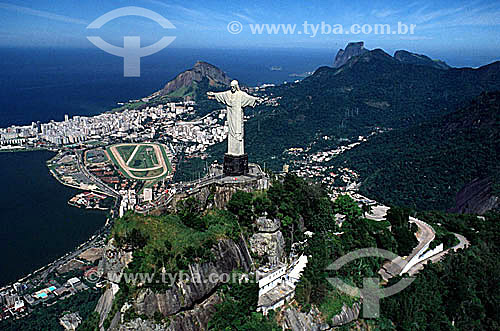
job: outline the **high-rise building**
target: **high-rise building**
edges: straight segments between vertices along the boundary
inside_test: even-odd
[[[152,188],[144,188],[143,195],[144,193],[144,201],[152,201],[153,199],[153,192]]]

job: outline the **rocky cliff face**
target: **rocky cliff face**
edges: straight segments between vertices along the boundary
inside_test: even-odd
[[[399,50],[394,53],[394,58],[401,62],[410,64],[428,66],[435,68],[440,69],[446,70],[451,68],[444,62],[439,60],[434,60],[425,55],[413,53],[403,50]]]
[[[257,220],[256,224],[258,229],[256,233],[249,239],[251,251],[261,257],[265,257],[270,263],[275,264],[279,262],[282,262],[285,256],[284,245],[285,247],[285,241],[281,231],[280,230],[280,220],[276,219],[273,220],[262,217]]]
[[[223,240],[218,243],[217,249],[215,249],[216,257],[215,262],[211,262],[200,264],[194,264],[190,266],[188,272],[188,277],[184,277],[178,281],[169,289],[160,293],[153,293],[150,289],[146,289],[140,292],[133,305],[137,313],[153,317],[155,312],[161,313],[164,317],[176,314],[176,313],[192,309],[196,304],[202,302],[213,294],[220,284],[219,276],[223,274],[229,274],[234,270],[238,269],[246,272],[250,270],[252,266],[252,261],[245,243],[242,239],[237,243],[231,240]]]
[[[214,305],[221,301],[216,292],[225,275],[229,275],[232,271],[237,270],[248,272],[252,269],[253,263],[244,239],[240,238],[237,242],[227,239],[219,241],[213,251],[215,255],[214,262],[190,265],[189,270],[185,271],[182,277],[177,277],[175,283],[167,290],[155,292],[148,288],[139,291],[133,300],[116,313],[113,317],[109,330],[180,330],[185,331],[204,330],[214,310]],[[113,299],[118,289],[118,284],[111,284],[100,299],[96,309],[101,317],[100,326],[102,331],[103,322],[111,310]],[[116,260],[121,258],[124,254],[116,252],[106,254],[100,266],[102,271],[119,272],[124,268],[125,264],[118,267]],[[123,321],[123,313],[131,307],[139,316],[148,316],[148,321],[140,318],[127,322]],[[170,321],[166,325],[155,324],[152,320],[159,313]],[[170,277],[164,277],[169,282]],[[112,251],[112,247],[108,248]]]
[[[235,192],[238,191],[252,192],[256,190],[260,190],[268,188],[269,184],[269,180],[265,177],[260,179],[242,183],[243,182],[231,182],[219,183],[217,182],[200,188],[196,187],[189,192],[176,195],[173,199],[171,205],[173,208],[180,201],[189,197],[194,197],[209,209],[213,207],[223,209],[227,204]]]
[[[198,61],[193,67],[193,68],[183,72],[177,76],[172,80],[166,84],[164,88],[160,92],[160,94],[165,95],[169,94],[181,88],[186,87],[190,87],[193,83],[197,82],[201,82],[204,78],[208,79],[209,84],[212,86],[217,86],[221,85],[226,86],[230,84],[230,78],[221,70],[215,66],[205,62]]]
[[[342,66],[346,63],[353,57],[361,55],[369,51],[369,50],[365,49],[364,46],[364,42],[353,42],[348,44],[344,51],[342,48],[338,52],[335,59],[333,66],[334,68],[338,68]]]
[[[100,277],[108,280],[111,282],[115,281],[114,277],[110,277],[108,276],[119,274],[132,260],[132,252],[126,252],[122,250],[117,249],[114,245],[114,241],[112,238],[108,243],[103,253],[103,258],[99,262],[97,271]]]
[[[159,324],[150,320],[144,320],[141,318],[137,318],[129,322],[123,323],[119,326],[118,330],[123,331],[133,331],[137,330],[152,331],[186,331],[206,329],[208,323],[211,315],[215,312],[215,305],[222,301],[216,293],[203,302],[194,306],[194,308],[181,314],[178,314],[171,319],[169,323]]]
[[[119,250],[114,246],[114,241],[112,238],[108,243],[103,253],[103,257],[99,262],[97,270],[97,273],[101,279],[107,279],[109,282],[108,287],[100,298],[96,307],[95,311],[99,313],[100,317],[99,326],[101,328],[108,315],[111,310],[114,298],[120,287],[115,283],[116,279],[112,275],[120,274],[125,267],[132,261],[132,253]]]
[[[116,284],[112,283],[109,286],[101,296],[99,300],[95,309],[96,312],[99,313],[100,318],[99,323],[99,327],[102,327],[103,324],[111,310],[114,298],[120,287]]]
[[[293,331],[310,331],[329,330],[333,330],[337,327],[351,322],[355,320],[359,317],[360,308],[361,308],[359,303],[354,303],[352,307],[343,306],[341,312],[333,317],[330,321],[322,321],[321,313],[317,308],[313,307],[310,311],[306,313],[299,311],[296,307],[292,306],[287,307],[282,313],[282,320],[281,324],[284,329],[289,329]]]
[[[490,210],[500,208],[500,199],[492,194],[492,186],[493,182],[489,177],[484,179],[476,179],[467,185],[457,193],[455,207],[450,210],[452,213],[483,214]]]
[[[310,312],[306,313],[299,311],[296,307],[290,306],[292,307],[288,307],[282,312],[283,316],[281,324],[284,329],[296,331],[300,330],[303,331],[311,331],[328,330],[330,325],[321,322],[320,313],[317,309],[313,307]]]

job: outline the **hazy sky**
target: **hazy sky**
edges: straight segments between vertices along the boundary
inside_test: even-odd
[[[338,49],[350,41],[364,40],[368,48],[383,48],[389,51],[402,48],[424,52],[433,52],[444,49],[454,52],[466,51],[472,54],[500,54],[500,1],[457,1],[453,0],[431,1],[410,1],[406,3],[391,0],[307,1],[259,0],[251,1],[233,0],[229,1],[213,0],[208,1],[146,0],[122,1],[73,0],[57,1],[50,0],[16,1],[0,1],[0,47],[94,47],[85,37],[96,35],[117,46],[123,45],[123,36],[140,36],[142,46],[154,43],[163,36],[175,36],[176,39],[170,47],[209,48],[289,47],[326,48]],[[373,34],[345,35],[317,34],[314,38],[306,34],[252,34],[249,24],[296,24],[298,29],[302,29],[304,21],[314,24],[341,24],[345,27],[355,24],[389,24],[395,27],[399,21],[408,25],[416,24],[414,35],[377,35]],[[163,16],[175,25],[176,29],[164,29],[157,23],[146,18],[134,16],[121,17],[111,21],[98,30],[87,30],[88,24],[107,12],[124,6],[135,6],[149,9]],[[227,31],[228,23],[237,20],[243,25],[242,33],[232,34]]]

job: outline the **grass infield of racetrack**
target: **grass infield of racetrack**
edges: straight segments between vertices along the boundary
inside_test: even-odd
[[[152,147],[148,146],[139,146],[137,151],[134,156],[133,159],[128,162],[128,166],[132,168],[143,169],[151,168],[159,165],[156,155]]]
[[[140,146],[133,160],[129,164],[130,167],[134,167],[134,162],[139,161],[141,166],[137,168],[148,168],[154,166],[152,163],[159,164],[155,153],[150,153],[146,152],[146,148],[153,148],[148,146]],[[168,171],[161,177],[151,179],[147,178],[141,179],[147,181],[157,181],[162,179],[172,172],[172,168],[165,149],[164,145],[152,143],[148,143],[148,145],[155,145],[159,146]],[[131,156],[133,151],[138,144],[131,143],[126,146],[118,146],[116,149],[122,158],[126,163],[129,157]],[[106,146],[106,150],[111,160],[119,169],[123,176],[130,179],[137,180],[137,179],[130,177],[126,171],[122,168],[112,152],[110,148],[117,145]],[[151,171],[131,171],[132,174],[138,177],[159,175],[158,170],[153,170]],[[139,158],[141,154],[144,158],[143,159]],[[129,148],[123,148],[125,147],[131,147]],[[128,158],[124,159],[128,155]]]
[[[122,158],[126,163],[130,157],[135,149],[135,146],[131,145],[128,145],[124,146],[118,146],[117,149]]]

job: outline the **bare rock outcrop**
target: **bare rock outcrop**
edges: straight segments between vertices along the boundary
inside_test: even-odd
[[[481,179],[476,179],[465,186],[457,193],[455,207],[449,210],[452,213],[483,214],[490,210],[498,209],[500,206],[500,198],[493,194],[492,189],[493,182],[491,178],[485,178]]]
[[[364,46],[364,42],[350,42],[346,47],[344,51],[344,49],[340,49],[337,54],[333,65],[334,68],[338,68],[342,66],[348,62],[350,58],[357,56],[367,53],[369,50],[365,49]]]
[[[100,316],[99,327],[103,327],[102,326],[112,308],[114,298],[119,289],[118,285],[111,282],[109,286],[101,296],[98,301],[95,310]]]
[[[212,250],[215,256],[214,261],[198,264],[192,264],[182,277],[177,276],[173,285],[166,290],[155,292],[148,288],[142,289],[132,301],[126,303],[127,307],[122,307],[113,317],[108,330],[179,330],[192,331],[205,329],[208,322],[215,309],[214,304],[221,302],[216,290],[233,270],[239,270],[245,272],[251,271],[253,263],[244,239],[241,237],[236,241],[229,239],[220,240]],[[107,253],[99,265],[99,269],[103,276],[111,272],[121,272],[130,260],[127,253],[116,249],[109,243],[107,249]],[[104,330],[103,325],[112,308],[114,298],[119,289],[118,285],[110,280],[108,287],[100,299],[95,310],[100,314],[99,329]],[[121,310],[128,310],[131,306],[139,316],[147,316],[149,320],[136,319],[124,322]],[[159,313],[171,322],[164,325],[155,323],[153,320]],[[170,281],[170,277],[165,277],[166,281]]]
[[[128,252],[123,250],[117,249],[114,245],[114,239],[111,239],[106,246],[103,254],[103,258],[99,262],[97,269],[99,276],[108,280],[112,282],[117,279],[113,276],[120,274],[125,267],[132,261],[132,252]]]
[[[307,313],[299,311],[296,307],[292,306],[284,310],[283,314],[283,318],[281,324],[284,329],[289,329],[293,331],[311,331],[328,330],[329,326],[321,322],[320,317],[320,312],[314,307]]]
[[[280,220],[276,219],[268,219],[265,217],[261,217],[257,219],[256,224],[258,229],[256,233],[252,235],[249,241],[250,245],[250,249],[252,252],[260,257],[267,257],[268,261],[274,264],[282,261],[285,256],[284,245],[285,247],[285,241],[281,231],[280,230]]]
[[[219,85],[226,86],[230,84],[230,78],[221,70],[215,66],[206,62],[198,61],[193,67],[193,68],[185,71],[178,75],[172,80],[168,82],[165,86],[160,92],[160,94],[165,95],[169,94],[181,88],[188,87],[192,86],[193,83],[201,82],[205,77],[208,81],[211,86],[215,86]]]
[[[120,325],[118,331],[133,331],[137,330],[152,331],[182,331],[203,330],[207,327],[210,317],[215,311],[215,305],[221,302],[220,297],[216,294],[214,294],[200,304],[198,304],[192,309],[181,314],[177,314],[168,321],[160,324],[151,320],[145,320],[138,318]]]
[[[347,324],[358,319],[361,307],[359,303],[354,303],[352,307],[349,307],[344,304],[340,313],[334,316],[328,321],[324,321],[320,311],[317,308],[313,306],[309,312],[301,312],[294,306],[287,307],[282,313],[282,317],[281,324],[285,329],[289,329],[293,331],[310,331],[331,330],[335,327]]]
[[[218,287],[224,279],[223,275],[229,274],[234,270],[238,269],[247,272],[252,268],[252,261],[245,243],[241,238],[237,244],[232,240],[220,240],[215,251],[216,257],[215,262],[210,262],[199,264],[194,264],[189,267],[188,275],[179,278],[176,283],[167,290],[155,293],[150,289],[145,289],[141,291],[133,302],[134,310],[140,315],[145,315],[152,318],[156,312],[161,313],[164,317],[171,316],[180,312],[185,312],[194,309],[197,305],[213,295]]]

